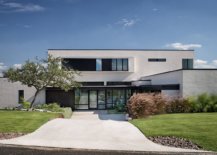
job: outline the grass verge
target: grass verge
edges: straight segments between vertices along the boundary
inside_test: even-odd
[[[137,119],[130,121],[133,124],[137,127],[147,136],[174,136],[188,139],[202,147],[202,148],[206,150],[217,151],[217,113],[191,113],[189,114],[167,114],[151,116],[151,117],[144,119]]]
[[[42,125],[48,121],[55,118],[59,117],[62,114],[58,113],[54,113],[38,112],[17,111],[8,111],[0,110],[0,132],[3,133],[7,133],[11,132],[11,133],[15,132],[24,133],[29,133],[34,131]]]

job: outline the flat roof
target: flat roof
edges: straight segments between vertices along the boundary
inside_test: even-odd
[[[179,49],[47,49],[50,50],[115,50],[126,51],[124,50],[131,51],[194,51],[194,49],[185,50]]]

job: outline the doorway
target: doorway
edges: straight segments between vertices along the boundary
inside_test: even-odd
[[[97,91],[95,90],[90,90],[89,93],[89,109],[97,109],[98,108],[97,103]]]

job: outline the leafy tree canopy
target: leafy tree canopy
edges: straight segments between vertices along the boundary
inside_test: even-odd
[[[5,75],[11,82],[15,82],[19,81],[20,82],[24,85],[26,85],[30,87],[34,87],[36,90],[34,97],[31,103],[31,109],[37,95],[40,91],[41,90],[47,87],[57,87],[65,91],[69,90],[73,87],[79,87],[80,85],[75,79],[75,77],[80,75],[81,74],[77,71],[61,66],[62,59],[58,57],[58,58],[48,55],[48,59],[40,59],[42,60],[36,59],[35,61],[31,61],[29,60],[24,63],[21,68],[17,68],[17,69],[13,68],[9,68],[5,73]]]

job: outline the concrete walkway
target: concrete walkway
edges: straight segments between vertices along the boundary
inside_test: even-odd
[[[19,145],[36,146],[55,147],[66,148],[87,149],[106,150],[113,150],[146,151],[155,151],[178,152],[197,152],[196,150],[182,149],[163,146],[154,143],[150,141],[135,127],[131,124],[124,120],[126,116],[117,114],[109,115],[102,111],[97,112],[91,111],[93,112],[74,112],[71,119],[55,119],[47,123],[34,132],[25,136],[12,139],[8,140],[1,140],[0,143],[3,144],[10,144]]]

